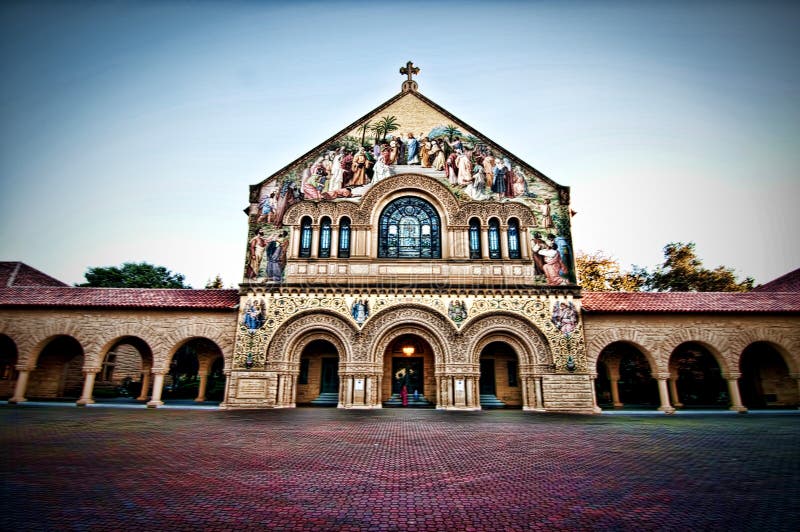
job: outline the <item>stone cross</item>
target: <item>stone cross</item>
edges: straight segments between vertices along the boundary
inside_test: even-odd
[[[412,78],[413,75],[417,75],[420,71],[420,68],[413,66],[413,61],[408,61],[405,67],[400,67],[400,73],[408,76],[408,79],[403,82],[402,87],[402,92],[415,91],[418,89],[418,85]]]

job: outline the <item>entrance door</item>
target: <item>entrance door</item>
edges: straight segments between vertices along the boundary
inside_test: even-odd
[[[481,395],[493,395],[496,393],[495,380],[495,359],[480,359],[480,371],[479,390]]]
[[[339,389],[338,366],[338,358],[322,358],[322,363],[321,386],[320,393],[337,393]]]
[[[393,357],[392,362],[392,393],[400,393],[403,385],[405,384],[409,395],[413,394],[415,390],[419,392],[420,396],[424,394],[423,383],[424,382],[423,375],[423,357]]]

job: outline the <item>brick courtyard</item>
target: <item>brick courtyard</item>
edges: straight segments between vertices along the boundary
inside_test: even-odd
[[[459,413],[422,410],[343,411],[332,408],[261,411],[166,410],[1,406],[0,411],[0,473],[4,508],[0,515],[0,530],[77,530],[298,530],[365,529],[402,530],[629,529],[703,529],[796,530],[800,525],[800,415],[693,416],[551,416],[509,411]]]

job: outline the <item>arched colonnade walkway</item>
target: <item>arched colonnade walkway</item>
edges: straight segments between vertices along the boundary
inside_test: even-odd
[[[678,409],[728,409],[745,413],[748,409],[793,408],[800,406],[800,362],[795,338],[786,335],[784,328],[732,329],[726,336],[724,327],[718,326],[717,330],[701,327],[681,327],[678,322],[671,327],[652,328],[610,327],[599,335],[587,333],[589,364],[595,380],[595,392],[598,405],[605,409],[635,408],[656,409],[669,413]]]
[[[233,338],[230,314],[189,316],[158,312],[137,312],[111,311],[91,317],[62,311],[48,315],[40,314],[40,321],[11,319],[0,330],[0,396],[13,404],[35,399],[54,400],[73,400],[79,405],[91,404],[97,400],[125,397],[144,402],[152,408],[162,405],[165,399],[192,399],[198,402],[224,400],[225,375],[229,372]]]

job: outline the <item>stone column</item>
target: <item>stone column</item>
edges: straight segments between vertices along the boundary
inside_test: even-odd
[[[796,380],[798,387],[798,393],[800,396],[800,373],[792,373],[790,374],[791,378],[792,378]],[[798,406],[798,409],[800,409],[800,406]]]
[[[151,400],[147,404],[147,408],[156,408],[164,404],[161,399],[163,388],[165,372],[163,371],[153,371],[154,378],[153,383],[153,390]]]
[[[30,373],[31,370],[26,367],[17,365],[16,369],[18,373],[14,394],[8,401],[9,404],[15,404],[28,401],[25,397]]]
[[[230,378],[231,370],[227,369],[222,371],[225,376],[225,384],[223,396],[223,399],[219,406],[221,408],[227,408],[227,401],[229,392],[230,382]]]
[[[80,397],[76,403],[77,406],[84,406],[95,403],[92,396],[93,394],[93,389],[96,375],[101,369],[96,367],[94,368],[83,368],[84,379],[84,383],[81,397]]]
[[[738,380],[741,376],[741,373],[735,372],[730,372],[724,375],[723,375],[727,382],[731,401],[731,405],[729,409],[741,413],[747,413],[747,408],[742,404],[740,392],[738,384]]]
[[[677,387],[677,383],[678,377],[676,373],[670,373],[669,386],[672,402],[673,405],[677,408],[684,406],[680,401]]]
[[[596,393],[596,386],[595,386],[598,375],[597,373],[590,373],[590,377],[592,393],[593,409],[595,413],[601,413],[602,409],[598,405]]]
[[[536,377],[534,382],[535,386],[535,401],[537,409],[544,409],[544,399],[543,394],[542,383],[541,378]]]
[[[142,379],[142,385],[140,395],[137,399],[142,401],[147,400],[148,396],[149,396],[148,392],[150,387],[150,368],[145,368],[143,372]]]
[[[501,257],[504,261],[509,259],[508,244],[508,227],[503,224],[500,228],[500,237]]]
[[[623,405],[619,398],[618,382],[620,377],[618,372],[609,371],[609,379],[611,387],[612,400],[614,408],[621,408]]]
[[[310,258],[318,258],[319,239],[320,225],[312,225],[311,227],[312,235],[310,255]]]
[[[204,402],[206,399],[206,393],[208,378],[209,374],[204,372],[199,374],[200,381],[199,384],[198,395],[194,402]]]
[[[488,227],[482,225],[481,230],[481,236],[480,234],[481,242],[481,258],[487,260],[485,259],[489,259],[489,248],[488,231]]]
[[[331,225],[331,229],[330,254],[329,253],[330,258],[338,258],[338,247],[339,229],[339,225]]]
[[[300,227],[291,227],[291,245],[288,258],[296,258],[299,256],[300,242]]]
[[[529,236],[530,234],[527,228],[524,229],[520,228],[519,231],[519,235],[520,255],[523,260],[530,260],[531,258],[529,246]]]
[[[667,382],[670,376],[670,373],[659,373],[654,376],[658,379],[660,401],[661,405],[658,409],[666,414],[672,414],[676,411],[670,404],[669,399]]]
[[[528,409],[532,405],[529,405],[528,387],[529,383],[528,384],[529,378],[526,376],[521,376],[520,381],[521,381],[522,403],[523,409]]]

